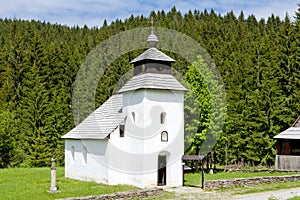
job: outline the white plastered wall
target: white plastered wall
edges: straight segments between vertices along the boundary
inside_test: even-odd
[[[157,186],[158,155],[163,154],[167,155],[166,182],[167,186],[182,186],[182,171],[181,158],[184,153],[184,123],[183,92],[177,92],[166,90],[140,90],[123,94],[123,113],[126,118],[125,125],[125,136],[120,138],[119,127],[110,135],[110,139],[96,140],[76,140],[66,139],[65,156],[65,175],[70,178],[87,181],[91,181],[113,185],[120,184],[125,184],[132,185],[143,188]],[[161,131],[168,131],[168,142],[161,142]],[[166,118],[165,123],[161,124],[160,117],[161,112],[166,112]],[[83,154],[86,147],[86,161]],[[72,156],[72,147],[75,153]],[[133,117],[132,113],[135,113]]]
[[[106,151],[108,140],[74,140],[66,139],[65,144],[66,148],[65,149],[65,176],[69,178],[86,181],[90,181],[108,184],[108,166],[104,164],[108,162],[107,159],[107,149]],[[73,149],[74,151],[73,156],[72,153]]]

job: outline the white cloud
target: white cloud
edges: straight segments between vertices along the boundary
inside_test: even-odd
[[[9,0],[11,1],[1,2],[0,13],[0,18],[11,18],[32,19],[54,23],[73,25],[77,24],[81,26],[85,24],[89,26],[101,26],[105,18],[110,22],[118,18],[120,19],[124,19],[130,16],[131,14],[148,16],[152,10],[163,10],[168,11],[175,5],[177,9],[184,13],[188,11],[197,9],[202,11],[206,8],[208,10],[213,9],[218,13],[225,14],[232,10],[237,16],[242,9],[246,15],[254,14],[259,20],[261,17],[266,18],[273,13],[280,16],[283,19],[287,11],[293,17],[297,8],[297,3],[293,0],[287,0],[283,1],[279,0],[270,1],[266,0],[239,1],[233,0],[177,0],[173,1],[169,0],[165,1],[154,0],[150,1],[144,0],[134,0],[130,1],[118,0],[66,0],[62,1],[58,0],[47,0],[43,1],[39,0],[28,0],[24,1],[20,0]]]

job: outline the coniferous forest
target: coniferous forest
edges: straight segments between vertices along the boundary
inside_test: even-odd
[[[0,19],[0,168],[11,167],[34,167],[49,166],[51,157],[55,155],[60,166],[64,164],[64,141],[60,138],[74,127],[72,112],[72,89],[77,72],[85,58],[93,48],[106,39],[125,30],[141,27],[149,27],[151,16],[155,22],[155,27],[162,27],[175,30],[191,37],[201,44],[208,52],[214,61],[222,77],[225,86],[227,106],[226,119],[222,134],[214,150],[217,155],[218,163],[236,163],[240,162],[255,165],[273,165],[275,160],[276,142],[273,137],[293,124],[300,113],[300,5],[298,11],[292,16],[287,16],[283,19],[272,15],[265,19],[256,19],[255,15],[245,17],[242,11],[237,17],[232,11],[224,15],[206,10],[202,11],[196,10],[183,14],[174,8],[169,12],[159,11],[151,12],[149,16],[132,16],[124,20],[116,20],[108,25],[105,20],[101,27],[71,27],[37,21],[26,21],[15,19]],[[133,67],[127,63],[142,52],[139,51],[124,55],[111,64],[102,77],[98,85],[96,97],[96,107],[100,106],[112,94],[115,84],[123,74]],[[200,76],[197,80],[194,70],[189,70],[188,65],[181,65],[179,70],[189,76],[193,81],[203,81]],[[207,127],[207,119],[200,119],[198,130],[193,130],[202,134]],[[197,146],[204,140],[200,138],[192,143],[196,147],[190,149],[190,153],[198,153]],[[175,56],[176,61],[180,59]],[[187,63],[183,61],[178,63]]]

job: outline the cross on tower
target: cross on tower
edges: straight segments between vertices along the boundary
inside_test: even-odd
[[[153,34],[153,30],[154,28],[153,29],[154,20],[153,22],[153,17],[151,17],[151,34]]]

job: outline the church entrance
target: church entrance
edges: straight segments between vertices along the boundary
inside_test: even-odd
[[[158,178],[157,185],[159,186],[166,185],[166,162],[167,156],[165,155],[159,155],[158,158]]]

